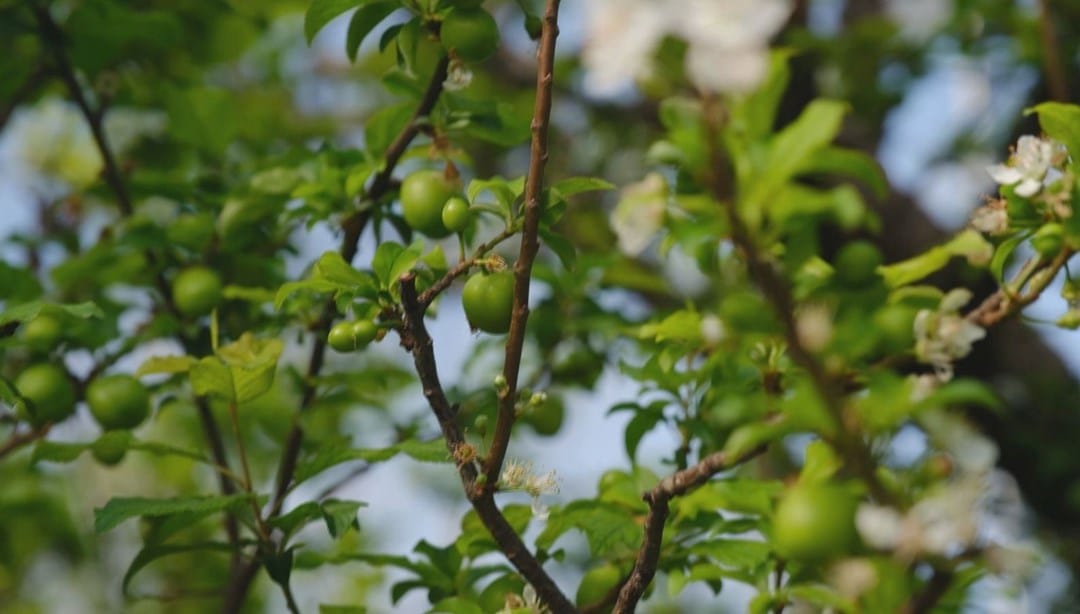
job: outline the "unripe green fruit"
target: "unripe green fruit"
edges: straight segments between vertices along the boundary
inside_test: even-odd
[[[48,352],[55,348],[63,338],[63,328],[60,321],[56,317],[45,314],[41,314],[33,319],[23,323],[21,327],[21,340],[28,348],[40,352]]]
[[[486,332],[496,334],[506,333],[509,329],[513,310],[514,276],[511,270],[505,270],[493,273],[478,273],[469,278],[463,289],[462,296],[464,310],[471,327]]]
[[[171,244],[196,252],[201,252],[208,247],[215,231],[215,221],[213,216],[207,213],[187,214],[179,216],[166,229],[166,236]]]
[[[74,413],[76,397],[74,389],[65,371],[61,368],[52,364],[41,363],[30,366],[20,373],[14,382],[17,392],[32,404],[29,413],[29,420],[35,426],[41,426],[47,423],[55,423],[63,421]]]
[[[114,431],[108,431],[101,435],[91,446],[91,452],[95,459],[104,465],[111,466],[115,465],[122,461],[126,455],[130,442],[132,438],[130,432],[123,430],[116,430]]]
[[[441,214],[441,218],[444,226],[450,231],[456,233],[463,232],[468,226],[471,216],[469,203],[459,196],[454,196],[447,201],[444,206]]]
[[[210,313],[222,299],[223,287],[221,279],[215,271],[203,266],[194,266],[183,270],[177,275],[172,284],[172,290],[173,300],[178,311],[183,315],[189,317],[198,317]]]
[[[858,501],[848,489],[834,485],[796,485],[787,491],[779,503],[773,517],[773,542],[778,554],[788,559],[814,561],[834,557],[848,552],[858,540],[854,522]]]
[[[442,216],[443,209],[448,200],[460,191],[460,182],[448,179],[443,172],[432,170],[420,170],[409,175],[401,182],[400,197],[404,218],[411,228],[433,238],[442,238],[448,236],[450,232],[443,223]]]
[[[835,264],[836,278],[842,284],[849,287],[859,287],[867,285],[877,277],[877,267],[882,264],[882,256],[877,247],[869,241],[860,240],[849,243],[842,248],[836,257]]]
[[[910,306],[899,304],[890,304],[882,307],[874,313],[873,321],[878,333],[884,351],[891,353],[897,353],[912,349],[915,343],[914,326],[914,321],[918,310]]]
[[[353,323],[349,322],[340,322],[332,327],[328,335],[327,341],[331,348],[339,352],[350,352],[356,350],[356,341],[353,331]]]
[[[352,323],[351,330],[357,348],[359,349],[367,346],[376,338],[378,331],[377,325],[370,320],[359,320]]]
[[[1058,223],[1048,223],[1041,227],[1033,236],[1031,240],[1032,247],[1038,254],[1044,258],[1051,258],[1060,253],[1064,243],[1064,229],[1062,225]]]
[[[146,419],[150,411],[150,399],[148,391],[138,380],[129,375],[117,374],[94,379],[87,387],[86,398],[89,408],[96,421],[106,430],[131,429],[136,427]]]
[[[499,46],[500,38],[497,24],[492,16],[483,9],[473,9],[457,8],[446,17],[441,26],[440,37],[444,47],[455,54],[460,59],[467,62],[479,62],[493,55]]]

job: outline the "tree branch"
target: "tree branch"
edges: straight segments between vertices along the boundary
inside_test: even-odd
[[[0,130],[2,130],[13,113],[15,109],[39,87],[44,83],[49,75],[49,72],[43,67],[39,67],[30,73],[24,81],[12,94],[9,100],[0,109]]]
[[[412,355],[425,397],[437,419],[448,449],[458,468],[459,475],[468,498],[483,523],[509,561],[534,588],[542,601],[554,612],[576,612],[575,608],[554,582],[502,514],[494,500],[494,489],[481,487],[477,482],[478,473],[473,454],[456,420],[456,409],[448,400],[442,387],[433,350],[433,341],[424,324],[425,306],[420,302],[415,285],[415,273],[409,272],[401,278],[400,283],[403,311],[403,322],[399,329],[402,344]]]
[[[558,28],[559,0],[547,0],[542,21],[542,29],[539,46],[536,85],[537,90],[531,127],[532,134],[529,169],[526,177],[524,223],[519,257],[514,267],[515,283],[512,317],[506,345],[503,375],[508,385],[499,392],[498,414],[492,442],[484,468],[487,480],[484,487],[487,492],[493,492],[499,476],[506,453],[514,421],[518,379],[529,311],[528,304],[532,266],[539,248],[539,223],[542,212],[542,192],[545,166],[548,158],[548,133],[554,77],[554,54]]]
[[[733,456],[722,451],[711,454],[686,469],[671,474],[642,496],[649,506],[644,528],[644,537],[633,570],[622,586],[613,610],[614,614],[621,614],[633,612],[648,586],[654,578],[659,560],[666,520],[669,513],[669,502],[672,498],[683,495],[704,484],[718,473],[735,467],[763,453],[766,447],[761,446]]]
[[[1055,31],[1053,17],[1051,13],[1048,0],[1037,0],[1038,14],[1038,28],[1045,76],[1047,83],[1047,88],[1052,99],[1059,102],[1067,102],[1069,98],[1068,77],[1061,58],[1061,51]]]
[[[1038,299],[1075,252],[1064,248],[1050,262],[1032,272],[1025,292],[1015,295],[1005,288],[999,289],[984,299],[979,305],[965,316],[967,320],[984,328],[989,328],[1007,319]]]
[[[36,428],[20,434],[16,433],[12,434],[3,444],[0,444],[0,459],[16,451],[25,445],[32,443],[45,437],[52,426],[48,424],[40,428]]]

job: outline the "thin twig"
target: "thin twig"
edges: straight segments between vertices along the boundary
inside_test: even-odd
[[[117,203],[124,216],[130,216],[133,212],[133,204],[104,129],[102,109],[92,107],[78,79],[74,68],[65,50],[65,36],[51,15],[47,6],[35,2],[32,8],[39,25],[42,37],[52,53],[58,75],[65,84],[75,102],[88,122],[91,133],[102,158],[104,178],[117,199]]]
[[[45,426],[21,433],[14,434],[0,446],[0,459],[16,451],[26,445],[32,443],[45,437],[49,431],[51,425],[45,425]]]
[[[712,454],[686,469],[671,474],[643,496],[649,507],[644,526],[644,538],[633,569],[619,593],[613,612],[619,614],[633,612],[655,575],[659,560],[665,525],[669,512],[669,502],[672,498],[683,495],[704,484],[718,473],[733,468],[761,454],[766,448],[762,446],[734,456],[721,451]]]
[[[1069,98],[1068,76],[1062,60],[1062,54],[1055,30],[1054,23],[1048,0],[1037,0],[1038,12],[1038,28],[1043,62],[1048,91],[1052,100],[1060,102],[1067,102]]]
[[[1068,249],[1064,249],[1043,267],[1034,267],[1026,287],[1022,294],[1013,294],[1007,286],[998,290],[983,300],[979,305],[965,316],[968,321],[984,328],[989,328],[1018,313],[1021,309],[1037,300],[1065,265],[1074,252]],[[1037,261],[1032,261],[1028,264],[1037,264]]]
[[[23,83],[12,93],[11,97],[7,102],[0,110],[0,129],[1,131],[17,107],[45,82],[49,76],[49,72],[43,67],[39,67],[29,74]]]
[[[532,135],[529,165],[525,185],[524,220],[519,256],[514,268],[515,284],[512,316],[506,345],[503,373],[507,386],[499,392],[497,421],[484,469],[487,480],[483,488],[492,493],[502,468],[516,414],[515,408],[521,360],[525,339],[525,331],[529,313],[528,304],[532,266],[539,248],[539,224],[542,211],[542,193],[545,167],[548,157],[548,133],[554,77],[554,56],[558,27],[559,0],[547,0],[542,21],[542,30],[539,44],[535,102],[531,130]]]

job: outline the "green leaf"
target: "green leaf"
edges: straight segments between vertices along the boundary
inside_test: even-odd
[[[91,447],[92,442],[82,443],[63,443],[44,440],[40,440],[34,447],[31,457],[31,465],[43,461],[61,463],[67,463],[72,462],[78,458],[83,452]]]
[[[635,551],[640,541],[641,535],[640,528],[622,506],[599,501],[579,500],[571,503],[564,507],[551,511],[544,530],[537,538],[536,542],[538,547],[549,549],[560,536],[571,529],[577,529],[584,533],[589,543],[592,555],[599,558],[609,558],[615,556],[626,555]]]
[[[921,254],[900,262],[879,267],[879,271],[888,285],[893,288],[910,284],[926,277],[945,267],[953,257],[964,257],[974,265],[986,265],[991,263],[992,247],[980,233],[969,229],[962,232],[944,245],[936,246]]]
[[[131,498],[114,498],[109,500],[103,508],[95,508],[94,513],[95,520],[94,525],[95,533],[103,533],[133,517],[160,517],[174,514],[195,512],[210,513],[235,510],[249,501],[248,494],[235,494],[237,495],[202,496],[161,499],[135,497]]]
[[[231,552],[232,548],[229,544],[214,542],[205,542],[190,544],[153,544],[143,547],[130,564],[122,580],[122,592],[126,595],[129,584],[136,574],[155,560],[173,555],[204,551]]]
[[[1068,150],[1074,165],[1080,164],[1080,106],[1055,102],[1046,102],[1030,108],[1026,110],[1024,114],[1037,113],[1042,131],[1064,145]]]
[[[410,122],[415,109],[415,103],[409,102],[400,103],[384,106],[370,115],[365,126],[365,143],[369,151],[375,156],[381,158],[397,136]]]
[[[429,614],[485,614],[484,610],[473,602],[463,597],[451,597],[442,600],[432,606]]]
[[[192,387],[196,395],[215,397],[230,403],[237,402],[231,370],[218,357],[206,357],[193,364],[189,372],[189,376]]]
[[[707,556],[718,565],[731,569],[744,569],[748,570],[764,564],[770,559],[772,547],[767,543],[753,540],[717,539],[697,543],[689,549],[694,553]]]
[[[843,467],[843,461],[829,445],[820,440],[814,440],[807,446],[802,470],[799,479],[799,483],[810,484],[824,482],[837,473]]]
[[[556,182],[551,188],[552,192],[556,192],[563,198],[568,198],[577,194],[592,191],[603,191],[615,189],[615,185],[600,178],[588,177],[573,177]]]
[[[86,302],[75,304],[58,304],[39,301],[31,301],[7,309],[0,316],[0,326],[13,322],[20,322],[33,319],[42,314],[66,314],[80,319],[101,318],[105,315],[94,302]]]
[[[796,171],[797,175],[812,173],[821,173],[838,175],[853,178],[865,184],[877,198],[884,198],[888,193],[888,182],[883,170],[874,157],[864,152],[832,146],[828,146],[821,149],[813,156],[805,160]]]
[[[368,611],[366,607],[353,605],[319,604],[319,614],[367,614]]]
[[[784,589],[787,595],[816,606],[825,606],[831,610],[844,613],[852,613],[860,610],[854,603],[835,592],[832,588],[821,584],[802,584],[789,586]]]
[[[275,552],[264,557],[264,565],[268,574],[274,582],[283,587],[288,587],[289,581],[293,567],[294,555],[294,549],[290,548],[280,552]]]
[[[360,46],[371,31],[399,6],[398,2],[387,1],[385,2],[373,2],[359,8],[353,15],[350,21],[347,34],[346,49],[350,61],[355,61]]]
[[[357,513],[360,507],[367,505],[363,502],[332,499],[328,499],[321,504],[321,513],[331,536],[337,538],[352,528],[358,528]]]
[[[1030,233],[1020,232],[1009,237],[996,247],[990,264],[989,269],[995,280],[1000,283],[1004,283],[1004,277],[1005,269],[1010,257],[1015,251],[1028,237]]]
[[[348,10],[363,4],[365,0],[314,0],[305,13],[304,24],[304,33],[309,46],[317,33],[334,18]]]
[[[135,373],[135,377],[140,377],[144,375],[157,374],[170,374],[187,373],[198,360],[190,356],[155,356],[148,359],[142,363]]]
[[[446,463],[451,461],[445,442],[441,438],[428,441],[423,441],[412,439],[407,440],[395,446],[397,450],[409,456],[418,461],[432,463]]]
[[[284,348],[283,342],[276,338],[261,340],[256,338],[250,333],[244,333],[238,340],[219,349],[217,355],[229,369],[233,388],[233,397],[237,403],[243,403],[258,397],[270,389],[273,383],[277,362]]]

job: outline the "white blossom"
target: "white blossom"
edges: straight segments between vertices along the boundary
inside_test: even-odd
[[[648,76],[653,69],[652,56],[661,40],[668,35],[683,39],[687,43],[686,68],[690,80],[699,88],[715,92],[738,93],[750,91],[760,83],[768,70],[768,41],[782,26],[793,8],[790,0],[606,0],[592,0],[588,5],[587,41],[581,59],[586,70],[586,89],[595,95],[606,96],[614,95],[638,78]]]
[[[612,227],[617,236],[620,251],[631,256],[639,255],[652,241],[662,224],[667,203],[669,190],[667,180],[659,173],[650,173],[641,181],[627,186],[622,190],[620,199],[610,217]]]
[[[447,77],[444,81],[443,86],[448,91],[459,91],[468,87],[471,83],[473,79],[473,72],[462,62],[455,59],[449,63]]]
[[[1008,230],[1008,216],[1004,201],[992,201],[986,205],[978,208],[974,212],[970,223],[971,227],[980,232],[991,236],[1003,234]]]
[[[1006,163],[992,166],[987,169],[994,181],[1001,185],[1013,186],[1017,195],[1024,197],[1031,197],[1040,192],[1045,178],[1060,150],[1060,146],[1051,140],[1027,135],[1020,137],[1015,150]]]
[[[502,490],[511,491],[522,491],[528,494],[532,499],[532,509],[537,518],[541,520],[546,519],[548,512],[548,508],[539,501],[540,496],[546,494],[556,494],[560,491],[554,470],[542,475],[534,475],[532,463],[513,460],[508,460],[503,468],[498,485]]]
[[[964,289],[955,289],[942,298],[938,311],[922,310],[915,316],[914,329],[916,340],[916,355],[920,361],[933,365],[942,381],[950,379],[952,374],[952,363],[970,353],[973,343],[985,337],[986,331],[981,327],[967,320],[957,311],[971,299],[971,292]]]

